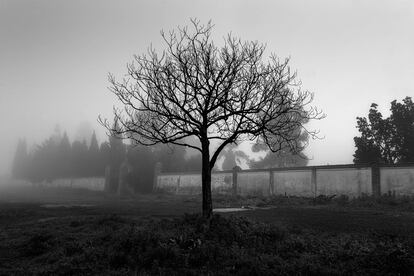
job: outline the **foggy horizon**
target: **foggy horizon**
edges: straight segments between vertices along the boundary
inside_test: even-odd
[[[55,126],[59,125],[62,132],[66,131],[72,141],[83,135],[88,136],[94,129],[100,142],[106,139],[105,130],[97,121],[99,114],[108,119],[112,118],[112,107],[118,104],[115,98],[108,90],[108,72],[120,78],[126,73],[126,64],[133,60],[133,55],[145,53],[150,45],[162,51],[163,45],[160,30],[168,31],[180,26],[188,25],[190,18],[197,18],[206,23],[211,20],[214,25],[213,34],[216,45],[222,45],[222,38],[230,32],[243,40],[256,40],[267,45],[267,55],[274,53],[281,59],[290,57],[290,67],[297,72],[303,89],[313,92],[315,97],[312,104],[328,115],[324,120],[311,122],[307,127],[319,129],[323,140],[310,140],[305,153],[311,159],[309,165],[352,163],[354,148],[353,136],[359,136],[356,126],[356,116],[367,117],[371,103],[377,103],[384,116],[389,116],[390,102],[413,95],[414,50],[414,3],[407,1],[334,1],[291,1],[287,2],[277,1],[196,1],[191,4],[187,1],[125,1],[121,4],[109,1],[77,1],[63,2],[2,0],[0,4],[0,114],[2,120],[2,134],[0,144],[0,175],[9,173],[19,137],[25,138],[29,145],[39,144],[53,133]]]

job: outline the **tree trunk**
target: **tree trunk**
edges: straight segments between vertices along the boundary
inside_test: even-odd
[[[211,218],[212,214],[212,208],[211,185],[211,175],[209,147],[209,141],[207,140],[206,142],[202,142],[202,214],[204,218]]]

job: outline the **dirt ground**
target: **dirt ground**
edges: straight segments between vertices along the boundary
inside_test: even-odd
[[[183,215],[201,212],[201,197],[158,194],[144,195],[122,198],[104,193],[73,189],[28,187],[4,188],[0,189],[0,275],[137,275],[138,271],[144,275],[229,275],[346,275],[412,275],[414,271],[414,200],[378,199],[371,198],[353,201],[280,197],[264,198],[215,196],[212,203],[215,208],[232,208],[238,212],[226,212],[212,218],[209,232],[199,215]]]
[[[118,215],[136,219],[148,217],[157,218],[168,218],[177,217],[187,213],[198,213],[201,209],[201,198],[196,196],[143,195],[127,198],[119,198],[115,196],[109,196],[103,193],[83,190],[58,189],[30,187],[21,187],[17,188],[0,188],[0,229],[11,227],[24,227],[30,224],[35,224],[57,219],[83,217],[101,215]],[[410,236],[414,234],[414,212],[402,210],[398,207],[392,208],[357,208],[332,204],[278,204],[271,206],[239,212],[223,213],[227,216],[245,216],[251,219],[291,228],[299,228],[325,232],[364,233],[377,233],[381,235],[396,236]],[[224,202],[219,200],[214,203],[214,208],[227,206],[236,207],[242,207],[240,202]]]

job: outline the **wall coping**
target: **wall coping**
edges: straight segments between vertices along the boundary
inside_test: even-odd
[[[393,168],[414,167],[414,163],[389,164],[378,164],[372,163],[374,164],[348,164],[326,165],[309,166],[289,167],[285,167],[262,169],[249,169],[237,171],[237,173],[243,173],[266,172],[289,171],[305,171],[318,170],[341,169],[369,169],[375,166],[382,168]],[[180,175],[201,175],[201,171],[189,171],[187,172],[162,172],[158,174],[159,176]],[[212,174],[232,174],[234,170],[224,170],[222,171],[212,171]]]

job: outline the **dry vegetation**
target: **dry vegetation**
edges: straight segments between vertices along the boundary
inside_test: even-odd
[[[366,198],[347,201],[343,198],[335,199],[313,199],[288,197],[258,198],[236,198],[216,197],[215,206],[271,206],[275,208],[252,210],[233,214],[215,215],[208,225],[200,215],[183,215],[199,211],[201,202],[201,197],[175,197],[168,195],[149,195],[126,199],[109,198],[103,194],[74,190],[50,189],[31,189],[31,200],[20,190],[2,190],[0,209],[0,275],[110,275],[151,274],[194,275],[207,274],[224,275],[231,274],[244,275],[293,274],[298,273],[320,275],[363,274],[411,274],[414,270],[414,216],[411,199],[382,198],[378,199]]]

